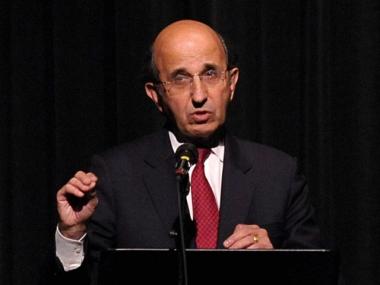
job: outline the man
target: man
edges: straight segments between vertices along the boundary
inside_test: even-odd
[[[203,149],[211,149],[204,162],[205,174],[210,185],[216,209],[214,213],[217,224],[211,235],[216,235],[210,246],[204,246],[198,237],[202,231],[196,203],[195,184],[191,181],[190,194],[186,197],[190,217],[197,227],[196,239],[188,246],[236,249],[255,248],[320,248],[319,232],[313,217],[313,210],[308,200],[307,188],[304,179],[297,174],[296,162],[286,154],[268,147],[238,139],[228,134],[224,127],[228,105],[232,101],[239,75],[239,68],[230,65],[227,47],[221,37],[207,25],[196,21],[182,20],[173,23],[162,30],[153,43],[151,66],[153,78],[145,84],[146,94],[166,117],[168,122],[165,128],[157,132],[94,157],[92,172],[78,171],[73,178],[57,192],[57,204],[60,221],[56,235],[57,255],[66,271],[80,267],[84,258],[108,247],[148,248],[174,248],[176,240],[169,234],[178,217],[176,185],[174,169],[174,154],[180,143],[189,142]],[[88,242],[87,252],[83,250],[84,239]],[[80,207],[75,203],[75,199],[81,201]],[[189,172],[196,171],[193,167]]]

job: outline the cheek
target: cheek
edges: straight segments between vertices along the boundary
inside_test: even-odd
[[[186,100],[178,98],[172,98],[166,102],[166,105],[170,110],[174,117],[175,117],[176,121],[179,121],[184,122],[184,121],[186,118],[186,113],[187,115],[186,108],[187,104]]]
[[[221,97],[216,103],[216,115],[218,119],[222,119],[223,120],[225,118],[228,105],[230,102],[229,97],[227,96],[223,96],[225,97]]]

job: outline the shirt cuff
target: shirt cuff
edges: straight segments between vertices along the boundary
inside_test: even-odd
[[[62,264],[65,271],[70,271],[80,267],[83,261],[84,257],[84,242],[85,234],[78,240],[67,238],[62,235],[57,226],[55,234],[56,254]]]

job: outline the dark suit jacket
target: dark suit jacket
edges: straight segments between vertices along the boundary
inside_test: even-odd
[[[122,145],[103,154],[95,156],[93,160],[93,170],[99,177],[97,189],[99,205],[89,225],[88,238],[89,249],[96,250],[113,247],[142,248],[175,248],[175,241],[169,234],[178,215],[176,181],[174,171],[174,157],[167,131],[162,130],[130,143]],[[233,231],[236,224],[257,224],[266,229],[275,248],[321,248],[319,232],[313,216],[313,209],[309,201],[305,179],[297,173],[296,160],[284,153],[266,146],[238,139],[227,134],[225,140],[225,153],[223,169],[218,247],[223,248],[222,243]]]
[[[162,130],[158,132],[115,148],[93,158],[92,169],[99,178],[96,189],[99,200],[98,207],[89,223],[86,244],[86,257],[84,263],[79,269],[65,273],[61,269],[55,272],[54,284],[90,284],[90,278],[96,281],[97,261],[101,250],[108,248],[175,248],[175,239],[169,235],[178,216],[177,191],[174,167],[174,156],[167,131]],[[308,192],[304,177],[298,174],[295,159],[280,151],[255,143],[242,140],[227,134],[225,138],[225,151],[222,182],[218,247],[223,248],[222,243],[233,231],[237,224],[257,224],[266,229],[275,248],[321,248],[320,234],[314,218],[313,210],[308,197]]]

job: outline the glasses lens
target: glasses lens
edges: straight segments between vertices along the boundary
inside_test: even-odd
[[[227,71],[209,70],[201,74],[187,75],[178,75],[170,81],[160,82],[165,88],[168,93],[175,94],[182,93],[190,88],[194,81],[194,77],[198,76],[201,82],[205,87],[210,88],[215,87],[225,79],[226,73]]]

